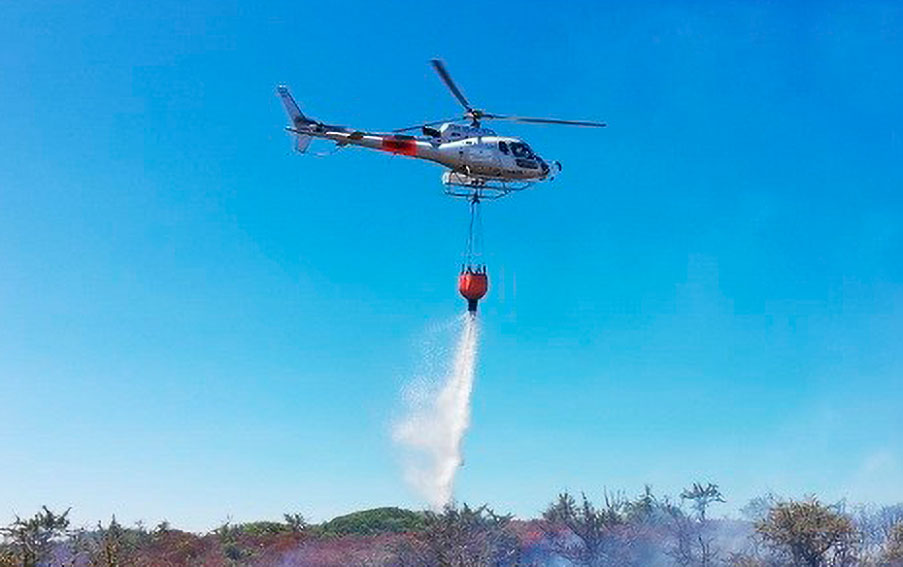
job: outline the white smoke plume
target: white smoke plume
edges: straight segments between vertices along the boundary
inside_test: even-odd
[[[470,420],[470,400],[476,368],[478,340],[478,324],[475,316],[468,313],[462,319],[459,339],[449,368],[444,369],[444,376],[436,376],[415,380],[406,390],[407,413],[394,429],[394,440],[406,449],[405,473],[406,479],[427,501],[434,509],[440,509],[452,500],[455,476],[462,462],[462,441]]]

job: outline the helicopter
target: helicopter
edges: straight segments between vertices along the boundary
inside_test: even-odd
[[[534,152],[526,142],[519,138],[499,135],[482,125],[483,120],[500,120],[537,124],[556,124],[589,127],[605,127],[606,123],[503,115],[492,113],[473,107],[457,86],[441,60],[433,59],[430,63],[448,89],[465,111],[461,117],[423,123],[385,133],[364,131],[320,122],[303,114],[286,86],[278,86],[277,93],[292,123],[286,128],[295,138],[295,150],[305,154],[314,137],[334,141],[338,147],[357,146],[435,162],[447,168],[442,177],[448,195],[472,198],[497,198],[528,187],[537,182],[553,179],[562,169],[559,161],[547,161]],[[407,133],[418,130],[423,135],[415,136]]]

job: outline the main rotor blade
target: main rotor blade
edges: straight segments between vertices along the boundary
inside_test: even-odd
[[[524,117],[489,114],[484,114],[481,118],[488,119],[506,120],[527,123],[550,124],[572,125],[573,126],[592,127],[606,127],[608,124],[601,122],[564,120],[547,118]]]
[[[419,129],[426,126],[432,126],[439,125],[450,122],[455,122],[461,118],[456,118],[441,120],[433,121],[416,125],[398,129],[392,131],[395,132],[402,132],[414,130]]]
[[[438,59],[432,59],[431,62],[434,68],[451,92],[468,112],[472,112],[472,109],[469,103],[457,86],[446,69],[443,62]]]

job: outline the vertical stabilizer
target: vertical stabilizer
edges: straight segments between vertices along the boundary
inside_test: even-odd
[[[303,130],[309,127],[311,121],[303,114],[286,86],[278,86],[277,93],[292,124],[291,128],[296,136],[296,142],[295,149],[299,152],[304,153],[311,143],[312,137],[298,132],[298,130]]]

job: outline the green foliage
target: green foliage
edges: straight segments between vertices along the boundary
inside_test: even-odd
[[[754,556],[754,555],[746,553],[730,553],[725,564],[729,567],[764,567],[765,563],[762,559]]]
[[[567,563],[575,567],[903,567],[903,505],[876,508],[823,505],[813,498],[789,502],[767,494],[742,510],[746,520],[708,519],[707,508],[723,499],[717,485],[697,483],[682,492],[679,501],[656,497],[649,486],[636,498],[608,494],[600,501],[564,493],[548,506],[541,520],[517,522],[486,507],[450,506],[439,512],[417,512],[396,508],[382,508],[352,513],[313,527],[299,514],[285,514],[282,521],[262,521],[237,524],[227,522],[209,534],[201,535],[173,529],[165,522],[150,531],[142,525],[124,527],[115,519],[88,529],[69,529],[68,511],[58,515],[45,508],[31,519],[18,518],[0,531],[0,567],[247,567],[265,565],[327,567],[515,567]]]
[[[130,530],[123,527],[114,516],[106,527],[98,523],[96,530],[92,533],[79,532],[76,536],[77,548],[86,554],[90,565],[94,567],[121,567],[129,564],[129,553],[135,549],[144,542],[147,534],[141,529]]]
[[[243,534],[241,525],[235,525],[227,521],[213,531],[219,541],[222,553],[226,559],[228,565],[237,565],[251,553],[241,545],[240,536]]]
[[[780,498],[773,493],[769,492],[763,495],[754,497],[743,506],[740,510],[741,517],[754,524],[766,518],[772,508],[780,502]]]
[[[841,567],[854,564],[857,539],[857,531],[851,519],[834,508],[821,504],[815,497],[804,500],[781,502],[772,507],[766,518],[755,524],[755,529],[765,542],[791,560],[793,565],[800,567]]]
[[[301,523],[297,522],[297,518],[292,518],[293,523],[288,522],[284,523],[271,521],[259,521],[234,524],[227,522],[218,527],[214,532],[221,540],[235,540],[242,536],[262,537],[298,531],[301,531],[306,525],[301,518]],[[290,515],[286,515],[287,520]]]
[[[44,506],[42,510],[29,519],[23,519],[17,516],[12,524],[0,529],[0,536],[4,538],[5,547],[4,554],[7,561],[11,556],[22,567],[35,567],[47,557],[51,549],[51,544],[56,540],[66,535],[69,524],[69,508],[61,514],[56,514]]]
[[[601,507],[597,507],[582,493],[580,503],[570,494],[566,492],[559,495],[558,499],[547,508],[543,515],[543,527],[547,537],[555,553],[577,565],[588,567],[619,564],[626,561],[624,555],[629,552],[624,527],[628,521],[628,516],[632,508],[640,514],[647,502],[638,502],[634,508],[623,496],[605,494]]]
[[[239,565],[253,555],[258,544],[247,538],[264,538],[281,534],[296,532],[307,526],[300,514],[289,515],[285,514],[286,523],[270,521],[260,521],[235,524],[228,521],[214,530],[214,534],[219,542],[221,550],[229,565]]]
[[[250,522],[236,525],[234,528],[240,534],[254,536],[264,536],[285,533],[291,531],[290,527],[286,524],[272,521],[259,521],[255,522]]]
[[[889,567],[903,567],[903,522],[898,522],[891,530],[886,545],[883,561]]]
[[[356,512],[335,518],[321,525],[318,530],[320,534],[328,536],[347,535],[375,535],[389,533],[410,533],[422,531],[424,527],[424,514],[404,509],[392,507],[385,507]]]
[[[625,514],[628,521],[636,523],[655,523],[659,521],[661,517],[661,505],[658,500],[653,494],[651,486],[646,485],[642,494],[634,500],[626,503]]]
[[[459,508],[450,504],[440,512],[427,511],[422,516],[422,529],[414,534],[412,539],[399,550],[398,561],[402,567],[512,567],[518,563],[520,549],[518,539],[511,529],[511,515],[498,515],[486,505],[473,509],[466,504]]]
[[[153,531],[153,535],[164,535],[172,531],[172,527],[169,521],[163,520],[156,525]]]
[[[669,518],[669,527],[672,538],[667,552],[680,567],[700,566],[708,567],[719,562],[721,552],[716,546],[711,521],[706,518],[710,504],[726,502],[716,484],[694,482],[692,486],[682,491],[680,495],[682,503],[680,507],[667,501],[663,507]],[[687,513],[682,506],[685,501],[690,501],[694,513]],[[735,564],[738,558],[734,558]]]
[[[712,483],[708,483],[704,486],[700,483],[694,482],[691,488],[685,490],[680,494],[681,499],[690,501],[693,507],[696,511],[700,520],[705,521],[708,507],[714,502],[724,503],[725,500],[720,492],[718,485]]]
[[[296,533],[304,531],[310,527],[303,515],[299,513],[287,514],[289,513],[283,515],[284,520],[290,531]]]

